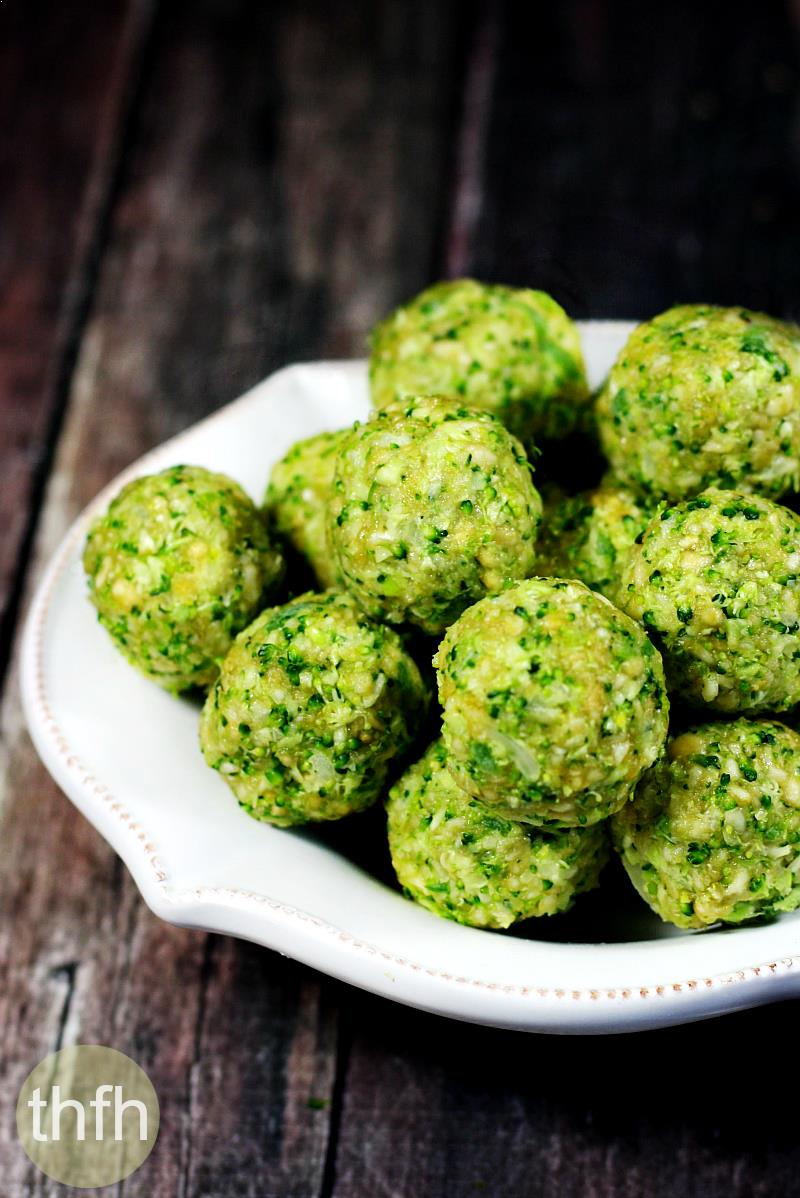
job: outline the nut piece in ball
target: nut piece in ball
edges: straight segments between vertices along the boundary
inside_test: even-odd
[[[730,723],[701,724],[670,741],[666,756],[642,777],[634,798],[612,820],[613,840],[638,893],[661,918],[682,928],[702,928],[721,921],[731,924],[800,907],[800,735],[775,721],[740,718]]]
[[[344,437],[337,459],[329,529],[330,540],[345,584],[372,617],[394,623],[411,623],[431,634],[441,633],[470,603],[501,589],[507,581],[527,577],[535,569],[535,543],[542,503],[532,481],[531,468],[520,443],[489,413],[466,408],[453,401],[427,396],[376,413]]]
[[[534,824],[585,825],[602,821],[626,802],[640,776],[661,754],[667,733],[668,706],[661,657],[638,624],[579,582],[536,578],[518,584],[473,606],[447,631],[435,658],[449,767],[458,784],[503,816]]]
[[[519,920],[562,912],[569,908],[578,894],[596,887],[608,854],[607,836],[601,824],[585,828],[539,829],[499,817],[493,810],[459,788],[448,769],[443,743],[437,740],[391,789],[387,807],[390,851],[397,876],[407,895],[438,915],[481,928],[505,928]]]
[[[319,594],[306,594],[280,607],[267,609],[236,639],[207,698],[201,717],[200,742],[207,764],[220,772],[242,807],[254,817],[281,826],[336,819],[369,806],[381,795],[391,763],[409,749],[424,715],[428,698],[418,670],[395,631],[371,621],[349,595],[332,590]]]
[[[83,557],[91,599],[105,628],[126,658],[143,673],[173,692],[210,684],[235,636],[274,594],[283,574],[282,556],[272,543],[260,513],[241,487],[230,478],[195,466],[175,466],[156,474],[139,478],[127,484],[90,528]]]

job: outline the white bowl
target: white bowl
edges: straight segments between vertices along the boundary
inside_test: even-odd
[[[48,566],[30,609],[22,644],[22,689],[26,716],[36,748],[58,784],[122,857],[151,909],[172,923],[245,937],[383,996],[451,1017],[533,1031],[596,1033],[650,1028],[703,1018],[800,993],[800,912],[765,925],[699,934],[679,933],[660,924],[630,891],[584,896],[573,915],[528,922],[516,935],[478,931],[439,919],[410,902],[324,841],[326,833],[281,831],[256,822],[240,810],[221,778],[205,766],[197,746],[197,706],[172,697],[138,675],[115,650],[87,601],[80,557],[87,524],[127,479],[182,461],[228,472],[260,500],[271,466],[297,438],[365,416],[368,406],[365,364],[357,361],[294,365],[272,376],[234,403],[153,451],[114,481],[77,520]],[[581,327],[592,384],[600,381],[631,328],[627,323],[590,322]],[[338,826],[333,841],[345,839],[347,824]]]

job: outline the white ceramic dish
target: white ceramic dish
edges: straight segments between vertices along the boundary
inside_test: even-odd
[[[800,993],[800,912],[769,925],[693,935],[674,932],[653,919],[633,895],[581,899],[574,915],[524,925],[527,938],[468,929],[427,914],[310,832],[285,832],[257,823],[239,809],[221,779],[204,765],[197,746],[197,707],[173,698],[142,678],[117,654],[86,599],[80,556],[87,523],[126,479],[182,461],[228,472],[260,499],[271,464],[299,437],[344,425],[367,412],[366,372],[360,361],[295,365],[277,373],[237,401],[144,457],[110,485],[75,523],[49,565],[30,610],[22,645],[22,691],[27,720],[40,756],[59,785],[124,859],[151,910],[170,922],[248,938],[373,992],[443,1015],[488,1024],[535,1031],[593,1033],[626,1031],[690,1021]],[[592,383],[600,381],[631,326],[621,322],[591,322],[581,328]]]

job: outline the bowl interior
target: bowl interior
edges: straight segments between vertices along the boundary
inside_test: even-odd
[[[178,895],[254,896],[271,909],[301,912],[319,925],[376,946],[390,958],[469,977],[490,977],[500,986],[529,985],[536,977],[561,986],[648,986],[737,969],[786,954],[788,944],[797,942],[798,915],[765,925],[699,935],[680,933],[658,921],[638,899],[616,863],[608,870],[602,890],[586,896],[566,915],[527,922],[504,934],[477,931],[440,920],[402,898],[392,878],[380,808],[327,827],[287,832],[259,824],[240,811],[222,780],[204,765],[197,743],[198,703],[171,697],[136,674],[115,651],[86,600],[80,555],[88,521],[121,484],[118,478],[77,522],[50,568],[33,609],[23,668],[28,715],[40,750],[63,786],[125,859],[152,903],[158,886]],[[259,501],[272,465],[296,439],[322,430],[339,428],[367,413],[366,370],[361,361],[296,365],[278,373],[233,404],[157,449],[126,472],[125,478],[183,461],[230,473]],[[631,327],[625,322],[598,322],[581,327],[590,379],[597,386]],[[251,929],[245,934],[272,943],[267,926],[262,934]],[[140,834],[131,837],[131,820]]]

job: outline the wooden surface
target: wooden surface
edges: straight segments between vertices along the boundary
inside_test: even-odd
[[[577,316],[643,316],[679,298],[743,303],[800,316],[798,10],[782,4],[642,4],[581,0],[554,5],[375,0],[346,3],[230,0],[89,0],[81,6],[5,0],[0,58],[0,451],[3,455],[0,560],[5,665],[13,625],[44,559],[78,508],[130,459],[292,359],[360,353],[366,329],[392,304],[441,274],[465,272],[548,288]],[[768,1196],[800,1193],[800,1144],[792,1102],[796,1003],[687,1028],[612,1040],[527,1037],[450,1023],[364,995],[251,945],[177,930],[149,915],[122,865],[43,773],[20,723],[13,660],[5,675],[0,866],[0,1188],[3,1198],[67,1193],[35,1173],[15,1142],[12,1109],[22,1077],[48,1052],[65,1042],[103,1042],[132,1054],[150,1073],[162,1105],[161,1137],[149,1162],[116,1193],[151,1198],[459,1198],[463,1195]]]

